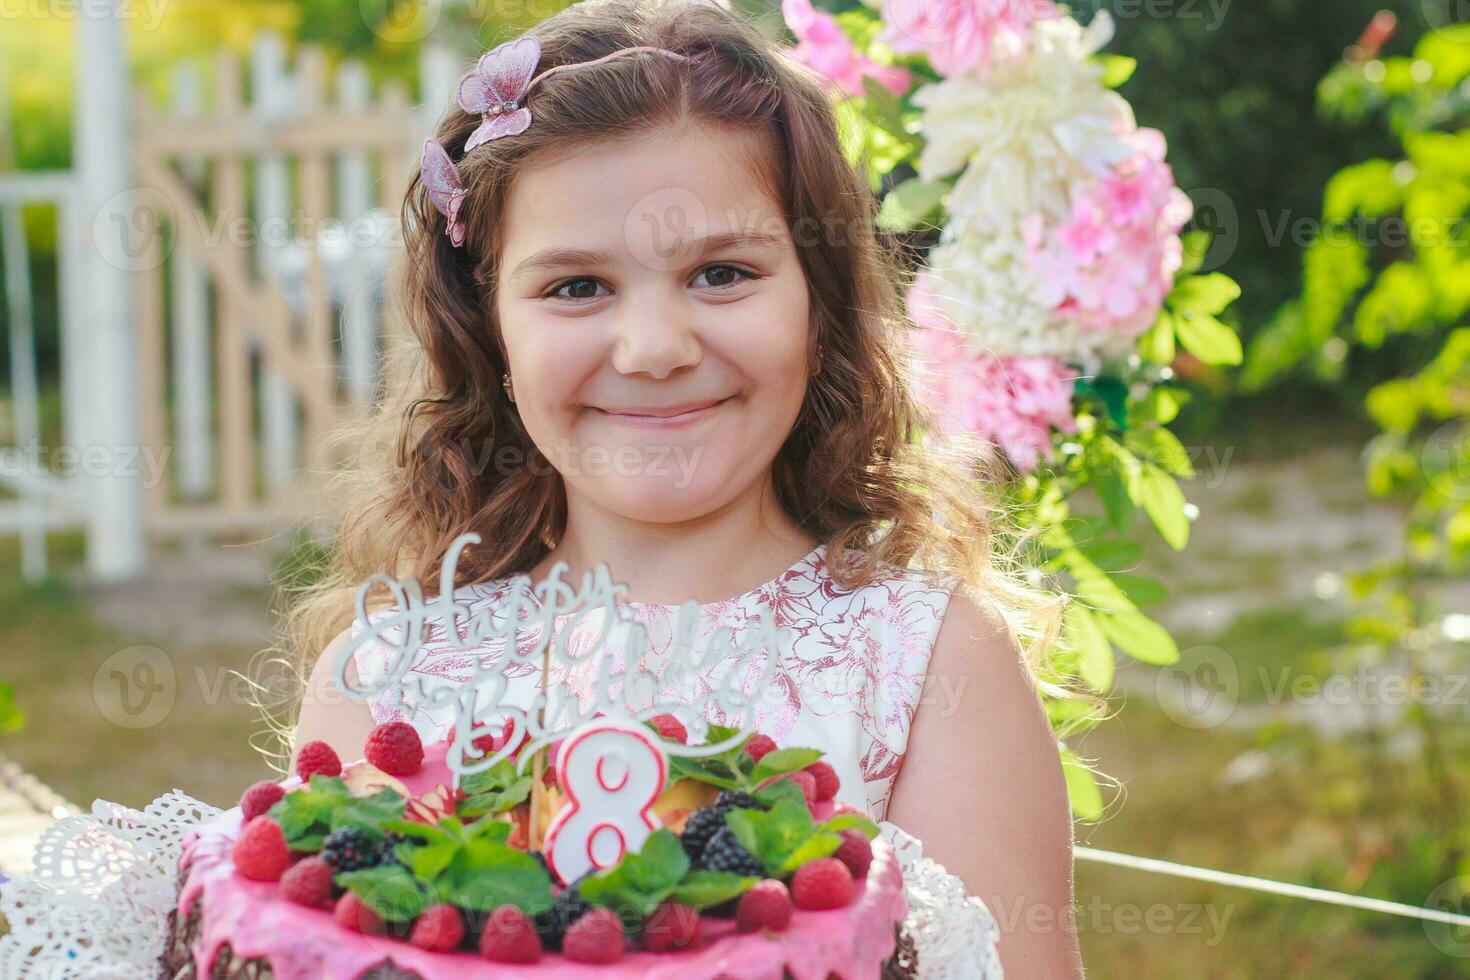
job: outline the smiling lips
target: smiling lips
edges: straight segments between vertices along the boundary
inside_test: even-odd
[[[611,420],[621,424],[642,428],[670,429],[690,426],[712,415],[728,398],[664,407],[638,407],[616,412],[599,408],[593,409]]]

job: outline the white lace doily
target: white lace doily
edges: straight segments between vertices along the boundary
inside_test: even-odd
[[[33,875],[9,880],[0,885],[0,909],[12,931],[0,939],[0,980],[133,980],[156,975],[167,934],[167,916],[177,902],[178,864],[184,835],[222,811],[175,790],[138,811],[99,799],[90,814],[63,818],[45,832],[36,846]],[[924,980],[1003,980],[996,949],[999,927],[980,899],[966,895],[962,881],[922,854],[921,842],[885,821],[879,829],[893,847],[902,866],[909,914],[905,924],[916,945],[920,977]]]
[[[923,980],[1002,980],[1003,974],[997,951],[999,929],[993,915],[979,898],[967,894],[963,882],[932,859],[923,857],[921,842],[888,821],[879,823],[881,835],[893,846],[903,872],[905,898],[909,913],[904,926],[915,943],[919,977]]]
[[[167,933],[167,917],[177,900],[178,865],[184,834],[221,811],[176,790],[157,799],[140,811],[102,800],[94,802],[91,814],[65,817],[45,831],[36,846],[33,873],[0,883],[0,910],[12,930],[0,940],[0,979],[125,980],[156,976]]]

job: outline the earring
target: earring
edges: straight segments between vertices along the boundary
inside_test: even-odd
[[[510,374],[508,371],[503,374],[502,386],[509,401],[514,403],[515,399],[512,391]]]

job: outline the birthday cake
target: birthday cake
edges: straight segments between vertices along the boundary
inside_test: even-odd
[[[536,754],[523,728],[509,718],[500,734],[478,737],[468,753],[453,738],[423,746],[414,728],[400,721],[380,725],[367,739],[363,760],[344,766],[326,743],[310,743],[299,751],[296,776],[249,787],[239,805],[206,822],[184,840],[179,890],[159,968],[165,978],[335,978],[662,977],[683,980],[849,980],[916,976],[916,953],[902,926],[906,912],[899,858],[864,813],[835,801],[838,777],[816,749],[776,746],[767,736],[710,726],[703,743],[691,747],[684,724],[670,714],[638,722],[595,719]],[[482,769],[461,764],[479,752]]]

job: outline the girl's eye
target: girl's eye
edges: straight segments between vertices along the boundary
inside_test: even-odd
[[[713,265],[707,267],[701,272],[701,276],[710,275],[711,280],[709,284],[712,288],[723,289],[737,284],[742,278],[752,280],[760,277],[736,267],[728,265]]]
[[[596,289],[599,284],[596,279],[586,278],[580,278],[565,281],[546,294],[546,298],[559,297],[573,299],[587,299],[596,298]],[[576,290],[579,286],[585,291],[580,294],[564,295],[561,290],[570,289]],[[586,295],[585,290],[589,284],[593,291],[591,295]]]
[[[696,282],[703,277],[708,279],[707,287],[715,289],[727,289],[744,279],[753,281],[762,277],[731,265],[716,264],[704,268],[696,278]],[[597,279],[583,277],[564,281],[551,289],[543,298],[560,298],[574,300],[586,300],[598,298],[597,289],[602,285]]]

